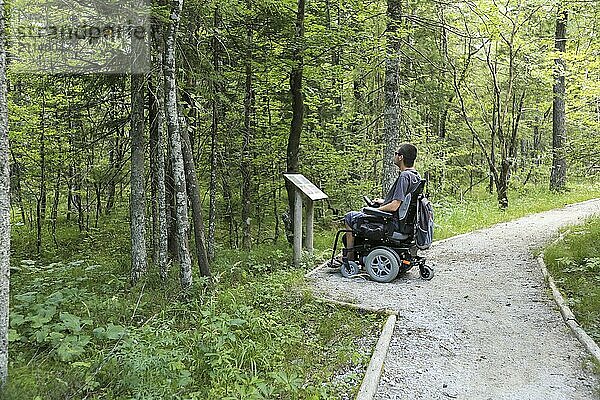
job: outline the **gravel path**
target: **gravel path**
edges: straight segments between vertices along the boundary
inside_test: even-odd
[[[600,399],[600,381],[592,374],[587,354],[564,323],[545,286],[542,274],[531,252],[557,236],[559,227],[580,223],[589,216],[600,213],[600,198],[524,218],[434,243],[431,249],[423,253],[434,267],[436,275],[432,281],[420,281],[416,268],[389,284],[380,284],[370,281],[345,279],[338,273],[318,272],[312,280],[316,292],[334,299],[353,302],[374,307],[384,307],[397,310],[399,315],[379,386],[376,399],[432,399],[497,400],[503,399],[528,400]]]

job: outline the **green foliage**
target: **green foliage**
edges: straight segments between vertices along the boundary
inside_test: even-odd
[[[496,197],[479,190],[465,197],[459,202],[450,197],[435,198],[434,203],[436,214],[436,224],[435,239],[437,240],[478,229],[491,226],[496,223],[503,222],[531,214],[561,207],[565,205],[600,197],[600,189],[596,183],[572,183],[569,190],[563,193],[554,193],[549,191],[545,184],[534,187],[528,186],[514,189],[509,196],[511,206],[506,210],[498,209]]]
[[[315,399],[338,398],[354,393],[368,360],[382,321],[381,317],[332,307],[315,302],[305,290],[301,272],[289,268],[289,251],[286,245],[264,245],[247,254],[224,249],[214,265],[215,285],[211,290],[198,281],[186,301],[179,300],[177,284],[162,285],[157,278],[150,278],[133,289],[126,284],[126,265],[121,265],[111,249],[115,240],[119,243],[126,241],[127,225],[121,223],[118,213],[82,240],[70,241],[65,229],[60,230],[58,240],[73,254],[70,260],[56,261],[65,255],[63,249],[44,252],[42,259],[32,260],[25,245],[30,239],[25,228],[13,232],[16,251],[13,262],[10,345],[11,376],[5,397],[11,399],[33,398],[56,399],[64,398],[215,399]],[[358,345],[358,339],[366,337],[368,345]],[[73,257],[85,253],[85,259]],[[109,249],[110,257],[104,255],[105,249]],[[121,248],[120,254],[127,252],[127,248]]]
[[[600,249],[597,245],[600,241],[600,218],[588,220],[584,225],[569,228],[563,240],[551,246],[544,251],[544,258],[550,272],[560,289],[566,297],[568,303],[578,321],[590,336],[600,342]]]

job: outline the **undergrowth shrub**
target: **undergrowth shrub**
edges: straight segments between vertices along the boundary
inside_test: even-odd
[[[132,289],[128,284],[128,271],[121,259],[107,258],[101,254],[105,241],[114,241],[113,233],[106,236],[100,231],[89,234],[94,238],[78,242],[89,252],[85,254],[80,250],[68,258],[59,249],[37,259],[27,252],[13,258],[13,286],[11,294],[10,379],[4,397],[8,399],[61,399],[68,398],[111,399],[334,399],[354,396],[382,323],[382,317],[332,307],[315,302],[303,286],[302,272],[291,267],[285,244],[263,246],[250,253],[223,250],[213,268],[216,282],[213,288],[207,288],[205,280],[199,279],[184,299],[180,295],[175,267],[167,285],[159,281],[156,271],[150,271],[149,277]]]
[[[588,221],[582,225],[570,228],[562,240],[546,249],[544,253],[544,258],[549,270],[566,299],[577,319],[591,337],[600,343],[600,245],[600,217]]]

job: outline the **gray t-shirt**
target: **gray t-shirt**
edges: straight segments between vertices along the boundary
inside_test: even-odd
[[[406,170],[402,171],[397,179],[390,189],[384,200],[384,205],[389,203],[395,200],[404,201],[407,194],[415,190],[419,184],[421,180],[419,173],[415,170]]]

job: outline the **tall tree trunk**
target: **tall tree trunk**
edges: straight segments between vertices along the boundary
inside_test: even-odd
[[[293,114],[291,124],[291,128],[287,146],[287,173],[299,173],[299,152],[304,113],[304,101],[302,91],[303,69],[303,60],[305,4],[305,0],[298,0],[298,4],[294,43],[293,42],[292,61],[293,63],[290,75],[290,90],[292,98],[292,110]],[[286,180],[286,188],[288,197],[289,215],[292,215],[295,205],[295,188],[293,184]],[[287,225],[293,225],[293,218],[289,218],[290,224]],[[293,231],[293,226],[288,226],[288,230]],[[290,239],[290,235],[288,235],[288,240]]]
[[[4,387],[8,376],[8,339],[9,317],[9,293],[10,271],[10,184],[9,161],[8,122],[8,117],[6,71],[5,32],[4,1],[0,0],[0,390]]]
[[[58,243],[56,233],[57,222],[58,210],[60,198],[60,187],[62,174],[59,170],[55,183],[54,190],[54,194],[51,213],[51,232],[55,246],[58,248]]]
[[[151,162],[153,185],[154,189],[153,198],[153,223],[154,227],[153,232],[153,259],[154,263],[158,268],[162,281],[165,282],[168,275],[168,242],[167,219],[165,172],[165,142],[163,98],[164,94],[164,86],[162,77],[159,74],[157,85],[149,85],[150,104],[151,114],[152,115],[150,132],[151,142]],[[162,65],[159,55],[159,65]]]
[[[245,73],[246,77],[244,109],[244,126],[242,155],[240,168],[242,177],[242,191],[241,195],[243,232],[242,247],[248,251],[251,246],[251,221],[250,217],[251,201],[251,178],[252,174],[251,169],[250,148],[253,132],[252,124],[254,104],[253,81],[252,58],[252,44],[253,29],[250,21],[248,22],[246,35],[247,37],[247,43]],[[251,11],[251,2],[247,1],[247,8]]]
[[[397,169],[394,163],[394,156],[399,144],[401,114],[400,77],[401,58],[400,54],[401,46],[401,41],[399,37],[401,24],[401,0],[388,0],[387,5],[386,53],[385,66],[384,101],[384,123],[383,140],[384,146],[383,155],[382,190],[384,194],[392,185],[397,177]]]
[[[41,254],[42,238],[42,229],[45,221],[46,205],[47,200],[46,191],[46,184],[45,177],[46,179],[45,144],[46,139],[45,136],[45,92],[42,95],[42,105],[40,127],[40,145],[39,149],[40,163],[40,176],[39,191],[36,208],[36,216],[37,238],[36,242],[37,254]]]
[[[130,129],[131,145],[131,192],[130,197],[131,243],[131,280],[132,284],[136,284],[141,277],[147,272],[147,257],[145,241],[145,231],[146,215],[144,177],[144,97],[145,78],[144,75],[134,73],[131,77],[131,125]]]
[[[554,96],[553,101],[553,133],[552,150],[553,160],[550,181],[550,189],[554,191],[564,190],[566,183],[566,179],[567,165],[565,156],[566,132],[565,103],[565,81],[566,63],[563,56],[566,50],[566,33],[568,14],[567,9],[561,9],[558,13],[556,22],[555,41],[555,48],[559,55],[555,60],[554,81],[553,92]]]
[[[201,276],[211,277],[208,258],[206,247],[206,243],[201,201],[197,179],[194,162],[192,147],[186,125],[180,123],[182,142],[182,148],[184,164],[185,168],[187,193],[191,203],[192,207],[195,241],[197,259]]]
[[[215,257],[216,212],[217,188],[217,182],[218,156],[217,152],[218,144],[218,132],[220,105],[219,96],[220,86],[218,82],[220,71],[220,57],[219,50],[220,42],[217,33],[220,26],[220,19],[218,7],[215,7],[213,23],[214,25],[214,34],[212,40],[213,62],[213,70],[214,74],[212,108],[211,135],[210,170],[209,197],[209,227],[208,234],[207,253],[209,262],[213,261]]]
[[[21,167],[16,158],[14,153],[11,148],[10,153],[13,160],[12,168],[14,172],[15,180],[16,180],[14,188],[18,205],[20,210],[21,218],[23,224],[26,224],[25,210],[22,197],[21,172]]]
[[[170,24],[168,25],[165,43],[164,63],[166,119],[170,138],[172,167],[174,180],[178,255],[180,266],[180,280],[182,289],[187,290],[191,287],[192,279],[191,261],[188,243],[188,232],[189,226],[187,204],[186,186],[179,120],[177,97],[176,68],[175,52],[176,36],[183,6],[183,0],[173,0],[171,4]]]

